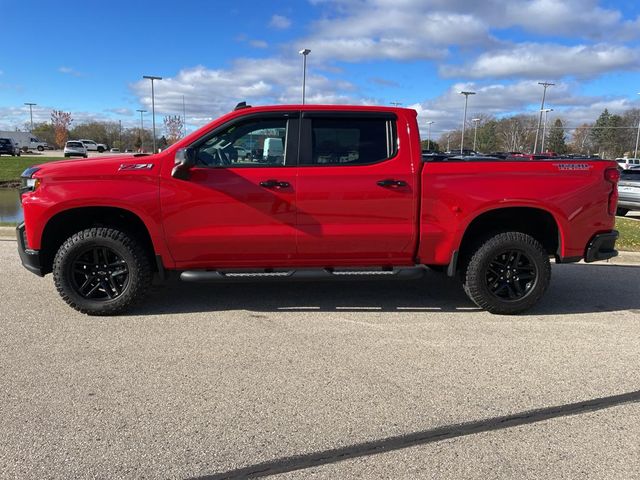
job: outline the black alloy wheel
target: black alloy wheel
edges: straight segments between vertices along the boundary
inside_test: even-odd
[[[551,268],[548,253],[537,239],[524,233],[511,231],[498,233],[479,242],[465,260],[463,256],[462,277],[464,290],[472,301],[480,307],[492,313],[503,314],[514,314],[522,312],[534,306],[542,297],[550,283]]]
[[[538,274],[536,266],[527,255],[527,254],[520,250],[509,249],[504,252],[499,254],[490,262],[486,272],[485,279],[488,290],[495,296],[503,301],[511,302],[520,300],[530,294],[534,287],[537,280]]]
[[[74,233],[61,245],[54,259],[52,268],[55,285],[63,300],[76,310],[91,315],[115,315],[126,311],[134,304],[142,299],[151,285],[152,273],[150,252],[146,251],[139,239],[131,234],[114,228],[93,227]]]
[[[95,246],[80,252],[71,264],[71,284],[76,293],[82,297],[96,301],[113,300],[122,294],[128,286],[129,280],[129,267],[125,260],[112,249],[102,246]]]

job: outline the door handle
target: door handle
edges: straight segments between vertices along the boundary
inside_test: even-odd
[[[406,181],[400,180],[389,179],[385,179],[377,182],[377,185],[387,188],[391,188],[404,187],[408,185]]]
[[[282,182],[274,179],[270,179],[265,181],[260,182],[260,186],[267,188],[286,188],[290,186],[290,182]]]

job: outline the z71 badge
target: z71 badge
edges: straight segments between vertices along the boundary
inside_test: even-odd
[[[120,165],[119,170],[139,170],[152,169],[154,165],[154,164],[150,163],[128,164],[124,164],[124,163]]]

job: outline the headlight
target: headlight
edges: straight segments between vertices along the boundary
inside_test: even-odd
[[[33,175],[41,168],[35,167],[29,167],[22,173],[21,177],[21,181],[20,196],[26,193],[34,191],[38,188],[42,180],[38,178],[33,178]]]

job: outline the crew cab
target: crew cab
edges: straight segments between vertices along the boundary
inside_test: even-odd
[[[121,313],[146,294],[154,275],[161,279],[177,274],[183,281],[196,282],[357,278],[413,278],[429,267],[460,278],[469,299],[490,312],[508,314],[525,311],[541,299],[550,282],[550,258],[559,263],[603,260],[617,255],[615,244],[618,234],[614,229],[619,172],[613,160],[504,160],[480,157],[434,157],[439,161],[423,161],[416,112],[408,108],[306,105],[251,107],[242,105],[157,154],[55,162],[29,168],[23,174],[21,196],[25,221],[17,227],[18,250],[24,267],[41,276],[52,272],[56,288],[71,307],[88,314],[105,315]],[[240,150],[262,154],[240,156]]]

